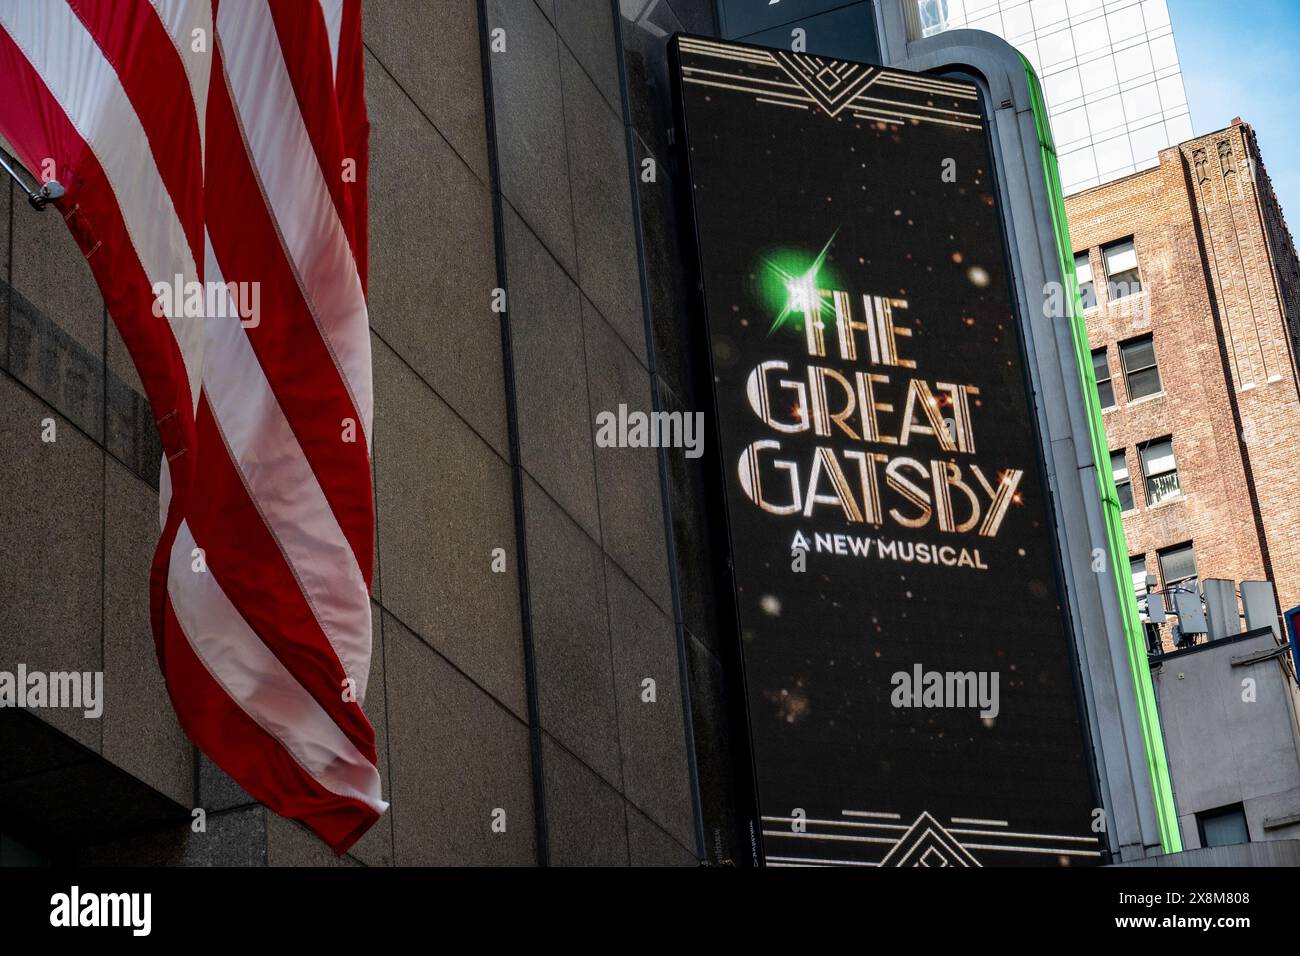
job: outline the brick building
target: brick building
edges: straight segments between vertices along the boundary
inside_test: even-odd
[[[1229,128],[1162,150],[1155,168],[1073,195],[1066,204],[1099,392],[1140,604],[1148,573],[1165,589],[1209,578],[1274,580],[1283,609],[1300,603],[1300,475],[1293,466],[1292,437],[1300,411],[1296,358],[1300,337],[1300,272],[1295,249],[1250,126],[1236,118]]]

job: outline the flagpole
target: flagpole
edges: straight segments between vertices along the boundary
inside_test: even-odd
[[[26,194],[29,203],[37,210],[41,210],[49,203],[61,197],[64,193],[63,187],[57,181],[51,181],[44,184],[38,189],[32,189],[18,173],[10,163],[10,158],[4,150],[0,150],[0,165]]]

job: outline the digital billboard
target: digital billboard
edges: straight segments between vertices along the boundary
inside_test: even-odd
[[[725,512],[757,803],[754,852],[769,865],[954,866],[1087,864],[1101,861],[1103,817],[1096,802],[1040,449],[1031,408],[979,87],[969,82],[681,35],[673,44],[678,121],[686,162],[715,417],[720,503]]]

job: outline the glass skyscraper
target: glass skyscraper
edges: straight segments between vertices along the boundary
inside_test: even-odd
[[[910,23],[923,37],[959,27],[983,30],[1005,38],[1031,62],[1043,85],[1059,160],[1064,191],[1068,194],[1158,165],[1158,150],[1191,138],[1193,132],[1166,0],[913,0],[916,19]]]

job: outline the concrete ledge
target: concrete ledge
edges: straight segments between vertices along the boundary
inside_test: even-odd
[[[1190,850],[1116,865],[1123,867],[1291,867],[1300,866],[1300,840],[1278,840]]]

